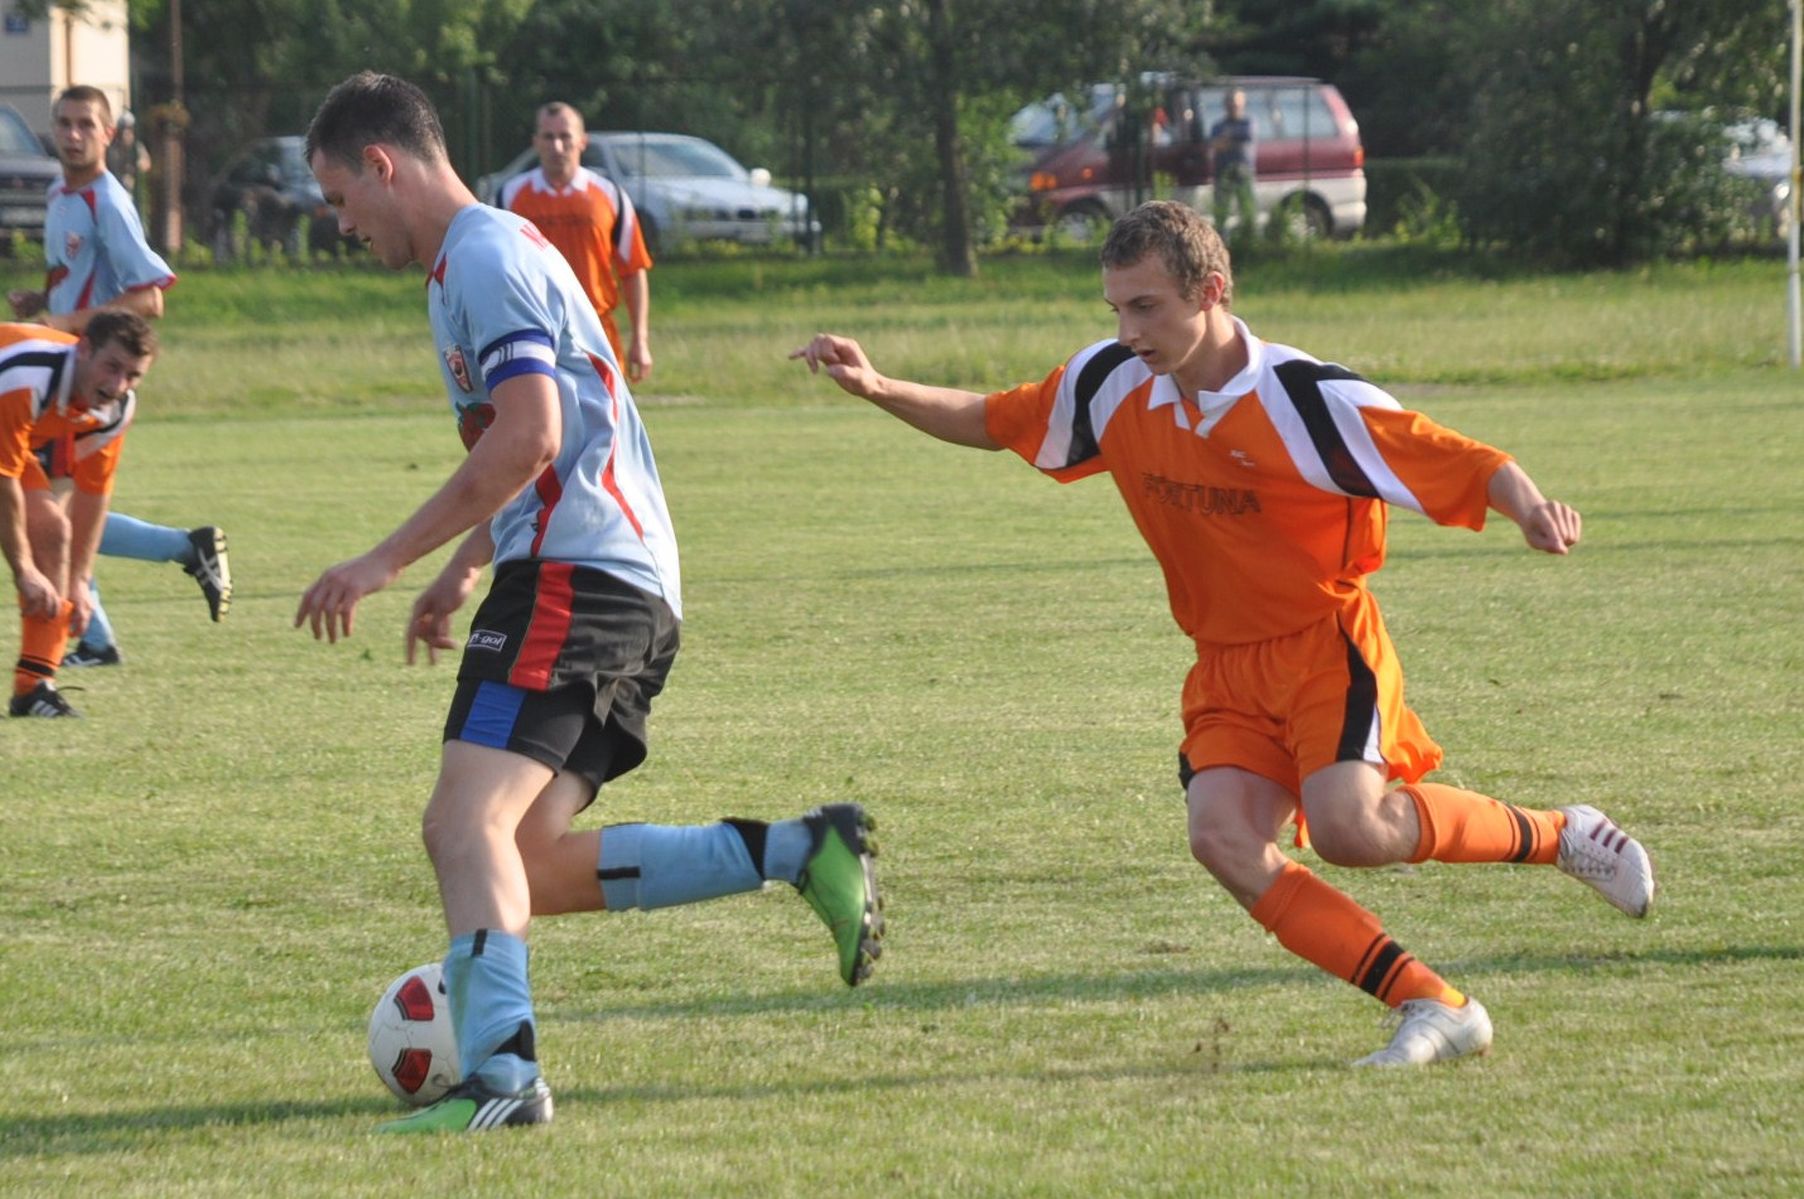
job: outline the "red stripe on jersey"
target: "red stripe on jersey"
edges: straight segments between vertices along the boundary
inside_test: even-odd
[[[574,567],[570,563],[540,563],[533,613],[519,654],[509,674],[508,683],[534,691],[548,688],[552,670],[572,624],[573,575]]]
[[[616,407],[615,414],[616,420],[618,415],[617,407],[618,397],[618,371],[604,359],[590,353],[587,356],[593,368],[601,379],[611,399],[615,401]]]
[[[556,474],[554,464],[543,471],[535,483],[535,489],[543,507],[537,518],[535,535],[531,547],[531,556],[538,556],[552,517],[553,511],[562,498],[562,485]]]
[[[607,492],[617,503],[643,543],[644,537],[643,527],[624,495],[617,482],[614,471],[614,463],[617,452],[619,421],[618,372],[605,360],[589,353],[588,358],[591,364],[604,383],[612,400],[612,417],[616,434],[616,440],[602,471],[600,482]]]

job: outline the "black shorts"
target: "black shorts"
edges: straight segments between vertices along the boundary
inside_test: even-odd
[[[646,723],[652,700],[663,688],[678,649],[680,622],[663,599],[602,571],[542,560],[515,560],[498,566],[491,589],[473,619],[443,737],[510,751],[586,778],[597,787],[637,767],[647,756]]]

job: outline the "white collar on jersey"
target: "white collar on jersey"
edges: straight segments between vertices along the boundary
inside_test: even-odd
[[[1194,430],[1197,434],[1206,436],[1213,427],[1240,398],[1253,391],[1264,366],[1265,349],[1262,341],[1253,335],[1238,317],[1230,317],[1247,350],[1247,364],[1216,392],[1201,392],[1189,397],[1198,409],[1200,418]],[[1171,375],[1155,376],[1147,401],[1149,410],[1171,406],[1175,422],[1179,427],[1190,427],[1184,404],[1179,404],[1180,389]]]
[[[584,191],[590,186],[590,175],[587,168],[579,165],[569,184],[562,187],[554,186],[545,174],[543,166],[534,169],[532,176],[532,185],[536,190],[553,194],[558,194],[565,191]]]

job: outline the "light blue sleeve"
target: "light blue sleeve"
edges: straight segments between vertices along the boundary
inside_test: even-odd
[[[122,187],[115,184],[103,190],[96,214],[102,252],[121,291],[174,281],[175,275],[165,260],[148,246],[137,211],[129,202]]]
[[[556,374],[561,331],[565,317],[565,304],[545,265],[538,245],[524,234],[509,233],[506,240],[484,240],[463,248],[450,273],[454,306],[463,316],[469,343],[475,350],[484,389],[490,391],[504,380],[526,373]]]

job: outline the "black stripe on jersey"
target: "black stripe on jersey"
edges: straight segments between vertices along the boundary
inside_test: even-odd
[[[1278,366],[1274,372],[1301,418],[1330,478],[1339,489],[1351,495],[1377,499],[1378,492],[1352,454],[1334,423],[1320,390],[1320,383],[1325,380],[1364,382],[1363,377],[1338,365],[1296,359]]]
[[[627,259],[630,255],[631,248],[623,218],[624,200],[624,190],[614,181],[596,174],[595,178],[599,179],[611,193],[610,199],[614,210],[614,218],[611,240],[618,258]]]
[[[0,371],[14,366],[48,368],[49,374],[42,398],[45,404],[54,402],[59,393],[61,376],[72,356],[69,351],[27,350],[0,359]]]
[[[1349,677],[1342,731],[1336,751],[1336,761],[1364,761],[1364,752],[1377,716],[1376,678],[1354,643],[1343,631],[1343,638],[1347,646],[1347,661]]]
[[[1066,460],[1061,466],[1069,468],[1095,457],[1099,451],[1091,413],[1092,402],[1105,381],[1122,363],[1135,357],[1134,351],[1122,344],[1117,343],[1097,352],[1082,368],[1073,387],[1074,405],[1072,432]]]

